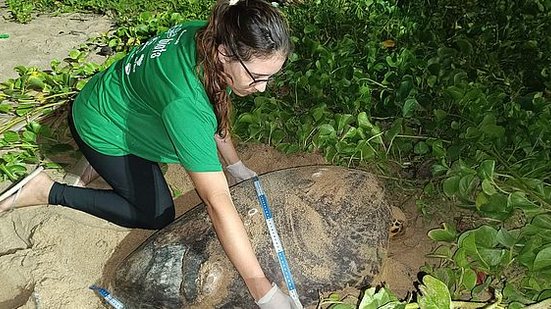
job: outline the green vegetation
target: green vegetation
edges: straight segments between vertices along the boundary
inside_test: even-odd
[[[440,205],[431,205],[445,197],[457,206],[472,210],[485,223],[468,230],[460,229],[449,222],[428,235],[442,244],[433,255],[442,261],[439,267],[425,267],[430,275],[422,295],[438,290],[438,301],[448,301],[444,307],[432,306],[421,297],[409,304],[396,300],[389,291],[367,290],[363,299],[364,308],[450,308],[452,299],[479,301],[486,290],[496,290],[496,298],[487,308],[518,308],[551,298],[551,73],[551,0],[493,1],[470,0],[461,2],[452,0],[399,1],[393,0],[311,1],[282,8],[292,25],[295,50],[284,70],[267,93],[235,102],[235,133],[243,139],[268,143],[285,152],[320,151],[332,163],[359,167],[376,166],[381,173],[423,190],[424,194],[418,201],[420,212],[429,213]],[[118,52],[111,61],[154,34],[186,19],[207,17],[210,1],[100,1],[7,1],[14,18],[26,22],[34,9],[81,10],[112,13],[120,23],[115,33],[92,40],[89,45],[109,46]],[[22,121],[31,115],[41,115],[69,101],[92,74],[108,65],[96,66],[82,60],[89,46],[81,46],[62,63],[54,62],[52,73],[40,72],[31,68],[18,68],[21,78],[2,83],[0,87],[0,110]],[[37,134],[50,139],[54,146],[55,134],[46,127],[30,123],[24,131],[16,133],[2,127],[2,149],[10,149],[0,160],[1,177],[15,179],[25,173],[24,163],[44,157],[33,144]],[[332,302],[332,308],[345,308],[336,302]],[[439,283],[447,287],[445,295]]]
[[[201,19],[209,14],[212,1],[198,0],[165,0],[161,1],[139,0],[7,0],[6,2],[13,19],[21,23],[26,23],[32,20],[33,14],[40,12],[58,13],[71,12],[89,12],[103,14],[109,14],[118,20],[119,24],[129,23],[133,23],[136,12],[140,13],[145,12],[177,12],[185,14],[189,18]]]

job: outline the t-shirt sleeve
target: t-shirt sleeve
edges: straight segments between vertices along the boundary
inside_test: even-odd
[[[216,144],[214,137],[216,129],[216,118],[205,111],[195,108],[194,104],[197,103],[186,99],[181,99],[172,102],[165,107],[161,115],[168,135],[173,145],[181,163],[186,170],[192,172],[205,172],[222,171],[222,167],[218,156]]]

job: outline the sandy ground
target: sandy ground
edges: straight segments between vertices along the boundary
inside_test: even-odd
[[[44,69],[49,69],[51,60],[56,59],[61,60],[67,56],[69,50],[85,42],[88,38],[108,31],[112,24],[109,18],[102,16],[78,14],[66,14],[62,16],[50,16],[42,15],[37,17],[27,24],[16,24],[5,19],[9,17],[4,0],[0,0],[0,34],[8,34],[9,38],[0,40],[0,82],[19,76],[13,69],[17,65],[34,66]],[[94,61],[104,61],[101,57],[92,55]]]
[[[124,229],[83,213],[56,206],[38,206],[14,211],[0,218],[0,309],[17,308],[103,308],[101,301],[88,289],[89,285],[102,282],[102,278],[113,272],[119,262],[146,238],[151,235],[151,231]],[[84,42],[87,38],[108,30],[112,26],[106,17],[74,14],[56,17],[40,16],[28,25],[15,24],[0,18],[0,33],[10,33],[10,39],[0,41],[0,82],[16,75],[10,68],[18,64],[32,65],[47,69],[52,58],[62,59],[72,47]],[[393,195],[392,204],[403,209],[407,219],[405,232],[391,242],[390,256],[381,278],[392,290],[404,296],[407,291],[412,290],[419,266],[425,262],[424,255],[431,247],[425,236],[426,230],[425,224],[416,214],[414,196]],[[262,173],[288,167],[325,163],[319,154],[284,155],[267,146],[262,145],[240,144],[238,149],[244,162],[255,171]],[[178,165],[170,165],[166,177],[172,187],[183,193],[176,201],[178,215],[200,202],[195,193],[184,171]],[[7,16],[4,2],[0,0],[0,16]],[[58,180],[61,176],[52,172],[52,176]],[[93,184],[101,188],[103,183],[99,181]]]

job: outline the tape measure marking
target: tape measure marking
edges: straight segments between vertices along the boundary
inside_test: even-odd
[[[293,278],[290,271],[286,256],[284,252],[282,244],[278,234],[271,210],[269,206],[267,198],[263,190],[258,176],[254,176],[253,180],[255,188],[265,219],[272,242],[277,255],[281,270],[289,292],[289,294],[299,309],[303,308],[299,298]]]

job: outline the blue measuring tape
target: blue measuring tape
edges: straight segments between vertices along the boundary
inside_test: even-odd
[[[262,188],[259,178],[256,176],[252,178],[255,188],[264,216],[275,251],[288,289],[289,295],[294,301],[297,308],[302,309],[303,307],[298,296],[294,280],[293,280],[283,247],[276,228],[272,213],[269,206],[267,198]]]

